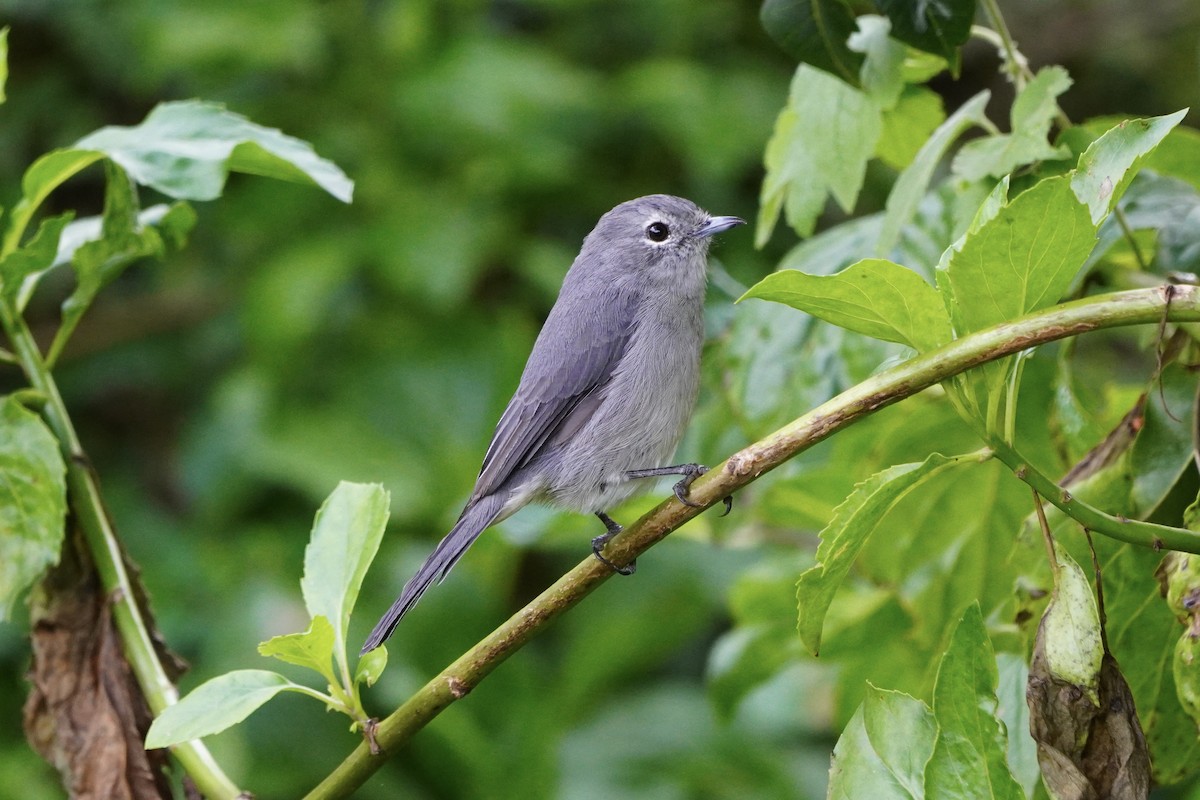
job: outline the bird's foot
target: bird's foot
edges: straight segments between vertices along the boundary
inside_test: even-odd
[[[667,475],[680,475],[684,476],[672,486],[675,497],[684,505],[695,508],[703,508],[703,504],[692,501],[689,496],[690,486],[698,477],[706,473],[709,468],[703,465],[695,463],[678,465],[658,468],[626,471],[627,478],[640,478],[657,477]],[[725,509],[721,516],[725,516],[732,511],[733,497],[729,495],[722,499]]]
[[[609,541],[623,530],[622,526],[602,512],[597,512],[596,516],[603,522],[606,528],[606,532],[592,539],[592,548],[594,556],[617,573],[625,576],[632,575],[636,570],[636,559],[623,567],[617,565],[603,555],[602,551]]]

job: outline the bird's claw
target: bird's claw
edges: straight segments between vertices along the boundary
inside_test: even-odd
[[[612,538],[623,530],[620,525],[614,522],[611,527],[608,527],[606,533],[593,538],[592,543],[593,554],[597,559],[618,574],[625,576],[632,575],[636,570],[636,559],[623,567],[617,565],[602,554],[602,550]]]

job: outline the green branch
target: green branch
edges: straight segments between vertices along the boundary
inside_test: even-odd
[[[71,509],[83,534],[103,586],[109,597],[114,621],[124,646],[125,655],[151,710],[155,715],[178,700],[178,692],[158,659],[154,644],[136,601],[137,593],[125,567],[122,550],[105,509],[98,485],[58,390],[27,325],[7,304],[0,302],[0,321],[31,386],[45,400],[40,412],[58,441],[67,467],[67,483]],[[204,796],[214,800],[231,800],[242,795],[201,742],[191,741],[171,749]]]
[[[1170,321],[1200,321],[1200,289],[1186,285],[1137,290],[1077,300],[973,333],[883,372],[851,388],[765,438],[740,451],[696,481],[689,496],[706,508],[836,432],[872,413],[974,367],[1038,345],[1105,328]],[[377,726],[374,739],[382,754],[374,756],[364,741],[307,796],[307,800],[330,800],[349,796],[416,733],[452,703],[468,694],[480,681],[560,614],[564,613],[612,575],[612,571],[590,556],[435,677]],[[1167,547],[1200,554],[1200,534],[1146,523],[1123,521],[1083,504],[1026,465],[1021,476],[1066,513],[1093,530],[1148,547]],[[605,554],[618,565],[625,565],[701,511],[669,498],[611,541]]]

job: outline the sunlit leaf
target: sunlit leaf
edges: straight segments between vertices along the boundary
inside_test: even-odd
[[[136,182],[178,199],[210,200],[220,196],[229,172],[241,172],[319,186],[338,199],[349,203],[354,185],[335,164],[316,155],[309,144],[274,129],[263,127],[214,103],[194,101],[160,103],[139,126],[111,126],[96,131],[75,143],[78,150],[97,151],[117,162]]]
[[[58,442],[39,416],[25,408],[11,395],[0,401],[0,621],[8,619],[15,601],[50,566],[57,562],[63,539],[66,508],[65,469]]]
[[[882,118],[883,128],[876,146],[876,155],[884,162],[898,170],[906,168],[913,161],[933,132],[946,119],[941,97],[936,93],[923,86],[907,86],[895,106],[885,111]]]
[[[828,798],[859,798],[895,798],[899,800],[920,800],[925,797],[924,778],[925,767],[933,753],[938,728],[933,714],[923,702],[900,692],[882,690],[870,685],[861,705],[842,732],[834,749],[830,770]]]
[[[305,689],[277,673],[261,670],[239,670],[222,675],[203,683],[175,704],[167,707],[152,723],[145,740],[146,749],[166,747],[194,739],[218,733],[241,721],[282,691],[305,691]]]
[[[324,616],[318,615],[312,619],[309,629],[305,632],[274,637],[258,645],[258,652],[264,656],[276,658],[285,662],[309,668],[325,676],[331,675],[331,668],[334,651],[334,633],[332,625]]]

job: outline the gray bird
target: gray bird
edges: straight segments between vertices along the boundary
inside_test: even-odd
[[[603,547],[622,527],[604,513],[640,490],[636,478],[682,474],[674,493],[686,504],[688,486],[705,468],[693,463],[667,467],[692,413],[698,389],[709,237],[745,221],[733,216],[714,217],[684,198],[653,194],[620,204],[601,217],[566,275],[557,300],[537,338],[516,391],[498,423],[471,496],[455,525],[436,547],[368,637],[363,654],[379,646],[433,583],[442,579],[484,530],[534,501],[599,516],[607,531],[592,541],[597,558],[626,575],[633,567],[618,568],[602,555]]]

